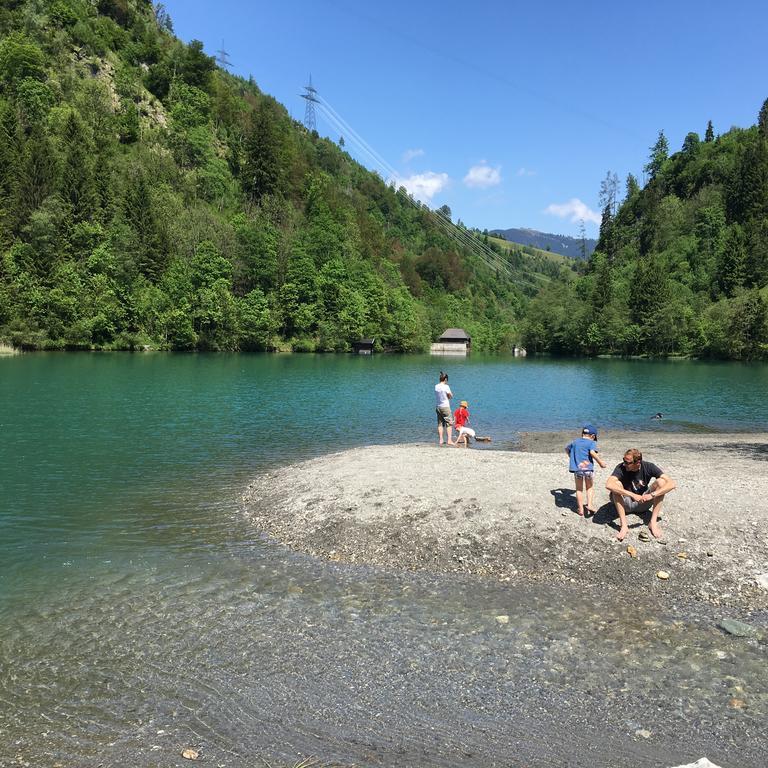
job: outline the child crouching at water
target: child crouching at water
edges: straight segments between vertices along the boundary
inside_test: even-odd
[[[577,509],[579,516],[585,516],[585,510],[584,505],[586,488],[586,512],[592,515],[596,512],[593,505],[594,493],[594,460],[603,468],[607,466],[600,456],[596,446],[597,436],[597,429],[589,424],[585,424],[582,430],[582,435],[567,445],[565,450],[569,457],[569,471],[574,474],[576,491]]]
[[[468,424],[470,417],[468,409],[468,401],[462,400],[459,407],[454,413],[454,419],[455,425],[458,430],[457,438],[454,444],[457,448],[462,442],[465,447],[469,447],[469,440],[471,438],[479,442],[491,442],[491,438],[486,436],[477,436],[475,430],[469,427]]]

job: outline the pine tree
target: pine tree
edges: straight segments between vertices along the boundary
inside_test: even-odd
[[[662,129],[655,143],[651,148],[651,154],[648,162],[644,167],[644,171],[649,174],[649,180],[653,181],[657,176],[663,165],[669,155],[669,144]]]
[[[592,307],[596,313],[600,313],[611,303],[613,292],[613,283],[612,270],[609,261],[604,254],[599,251],[594,251],[590,258],[589,264],[591,272],[593,276],[593,285],[590,300]]]
[[[94,181],[93,154],[91,145],[79,115],[72,111],[65,123],[63,141],[64,159],[61,176],[61,196],[71,209],[74,223],[92,218],[97,199]]]
[[[758,126],[759,132],[763,139],[768,139],[768,98],[763,103],[758,116]]]
[[[747,255],[745,245],[745,239],[742,227],[735,223],[728,230],[718,264],[717,284],[722,293],[727,296],[733,296],[735,292],[745,284]]]
[[[730,221],[746,222],[755,217],[765,216],[768,212],[768,142],[758,137],[752,137],[735,168],[727,191],[728,211]]]
[[[639,185],[637,179],[633,174],[629,173],[627,176],[625,186],[625,200],[627,201],[632,199],[639,191]]]
[[[145,170],[141,168],[130,176],[123,201],[123,209],[125,217],[136,235],[135,246],[136,265],[142,274],[154,281],[159,280],[166,262],[166,257],[155,217],[150,185]]]
[[[711,120],[709,120],[706,128],[704,141],[707,143],[713,142],[715,137],[714,134],[713,126]]]
[[[276,124],[276,116],[265,101],[260,107],[245,141],[245,158],[242,171],[242,183],[246,192],[253,201],[257,201],[265,195],[274,193],[279,189],[282,175],[280,139]]]
[[[614,221],[611,212],[610,203],[606,202],[603,209],[598,241],[596,248],[606,255],[609,262],[613,260],[615,252]]]
[[[40,128],[34,128],[24,144],[18,163],[18,174],[15,180],[11,207],[15,221],[15,228],[18,233],[26,223],[30,216],[54,190],[57,170],[52,144],[46,133]]]
[[[599,196],[599,204],[602,209],[608,207],[611,217],[615,216],[618,203],[618,190],[619,180],[616,173],[608,171],[604,180],[601,182]]]
[[[7,228],[3,224],[9,214],[9,208],[14,180],[17,175],[17,159],[18,155],[17,124],[16,117],[12,108],[7,102],[0,100],[0,232],[6,232]],[[0,245],[3,244],[0,238]]]

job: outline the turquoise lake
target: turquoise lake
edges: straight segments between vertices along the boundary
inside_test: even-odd
[[[350,592],[363,602],[383,600],[413,618],[414,627],[464,598],[453,582],[415,582],[419,607],[403,607],[400,578],[370,573],[362,577],[291,556],[262,540],[243,518],[237,503],[250,477],[272,466],[362,444],[436,441],[433,388],[441,368],[448,371],[455,398],[469,400],[475,428],[494,437],[493,450],[513,450],[520,431],[574,430],[586,419],[605,429],[697,431],[768,431],[768,365],[603,360],[585,361],[483,357],[456,359],[402,356],[75,354],[0,356],[0,459],[3,469],[0,503],[0,765],[21,754],[39,766],[67,759],[74,765],[97,765],[110,750],[123,750],[133,765],[155,765],[151,744],[170,766],[182,744],[198,739],[240,766],[243,738],[230,729],[233,723],[262,723],[255,714],[263,705],[232,660],[247,654],[222,627],[242,630],[241,617],[258,608],[264,618],[261,654],[271,653],[265,638],[295,608],[298,593],[311,602],[301,608],[322,623],[342,618]],[[270,730],[253,737],[252,750],[287,760],[301,754],[322,754],[328,743],[309,736],[319,725],[275,717]],[[204,713],[230,694],[238,704],[233,712]],[[188,694],[196,719],[180,723],[179,701]],[[179,694],[196,674],[205,678],[205,689]],[[263,694],[279,712],[274,688]],[[452,765],[452,757],[420,764]],[[658,410],[665,414],[660,423],[649,419]],[[168,747],[162,739],[171,733],[177,741]]]

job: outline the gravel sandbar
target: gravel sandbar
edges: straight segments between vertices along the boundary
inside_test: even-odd
[[[387,445],[356,448],[280,468],[255,478],[244,496],[245,510],[265,534],[298,551],[337,561],[374,564],[394,568],[471,573],[504,580],[520,578],[553,582],[576,582],[618,589],[627,594],[651,590],[666,600],[690,599],[755,611],[768,610],[768,434],[663,434],[614,432],[601,435],[599,447],[608,467],[595,473],[597,515],[585,520],[576,515],[572,480],[563,448],[574,435],[559,433],[523,433],[517,451],[476,448],[468,450],[430,444]],[[678,488],[667,496],[662,521],[665,543],[641,540],[639,533],[648,530],[640,517],[629,515],[630,533],[624,543],[616,542],[616,517],[603,484],[628,447],[640,447],[646,459],[659,465],[676,480]],[[667,580],[656,578],[660,569],[670,574]],[[636,549],[636,559],[627,554],[628,544]]]

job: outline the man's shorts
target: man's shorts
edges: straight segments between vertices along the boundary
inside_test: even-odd
[[[437,421],[438,425],[447,426],[453,426],[453,419],[450,407],[440,407],[436,407]]]
[[[639,502],[627,496],[622,496],[623,505],[626,512],[639,513],[650,511],[653,505],[653,499],[645,502]]]
[[[594,470],[576,470],[574,473],[575,477],[587,479],[592,479],[594,475]]]

